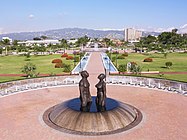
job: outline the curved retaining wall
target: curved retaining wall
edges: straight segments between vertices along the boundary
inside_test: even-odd
[[[163,90],[176,93],[187,95],[187,83],[180,82],[167,80],[162,79],[150,78],[139,77],[125,76],[107,76],[106,81],[109,84],[119,84],[135,86],[143,87],[152,88]]]
[[[61,76],[51,77],[39,78],[22,80],[18,81],[14,81],[5,83],[0,83],[0,97],[13,94],[19,92],[29,90],[41,89],[42,88],[58,86],[69,85],[78,85],[79,82],[81,78],[80,76],[75,76],[71,75],[73,76]],[[171,92],[173,93],[177,93],[185,95],[187,95],[187,83],[173,81],[160,79],[150,78],[139,77],[123,76],[107,76],[106,81],[107,84],[117,84],[133,86],[144,87],[156,89],[158,89]]]
[[[29,90],[31,90],[43,88],[56,86],[65,85],[75,85],[79,83],[80,79],[80,77],[78,76],[58,76],[54,77],[49,77],[41,78],[29,79],[17,81],[8,82],[4,83],[0,83],[0,97],[3,96],[9,95],[14,93]]]

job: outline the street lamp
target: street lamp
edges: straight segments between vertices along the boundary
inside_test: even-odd
[[[116,69],[117,67],[117,61],[118,53],[118,49],[116,52]]]
[[[82,51],[80,51],[80,70],[81,68],[81,63]]]
[[[74,69],[76,64],[75,63],[76,63],[75,60],[75,53],[77,52],[73,51],[74,56]]]
[[[110,69],[111,65],[110,67],[111,63],[111,48],[109,48],[109,75],[110,73]]]

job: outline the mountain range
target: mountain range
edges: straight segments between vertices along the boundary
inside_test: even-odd
[[[14,33],[4,34],[0,34],[0,38],[5,37],[5,36],[10,38],[14,40],[30,40],[34,38],[35,37],[46,36],[50,38],[51,39],[60,39],[64,38],[65,39],[78,38],[86,35],[87,36],[93,38],[106,38],[104,37],[111,38],[120,39],[124,39],[124,31],[122,30],[95,30],[91,29],[73,28],[66,28],[62,29],[59,29],[43,31],[33,32],[26,32]],[[154,35],[159,35],[159,33],[153,32],[143,32],[144,37],[145,36],[149,34]]]

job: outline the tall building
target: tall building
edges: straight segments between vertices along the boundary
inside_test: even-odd
[[[124,33],[125,31],[125,41],[132,42],[139,42],[139,41],[142,36],[142,31],[137,30],[132,28],[129,28],[125,29]]]

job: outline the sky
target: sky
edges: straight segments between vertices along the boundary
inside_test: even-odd
[[[166,30],[172,28],[180,28],[185,25],[187,25],[187,0],[0,0],[0,34],[5,33],[15,32],[36,31],[40,31],[53,29],[72,28],[79,27],[77,28],[100,29],[123,29],[129,27],[137,28],[144,30]]]

